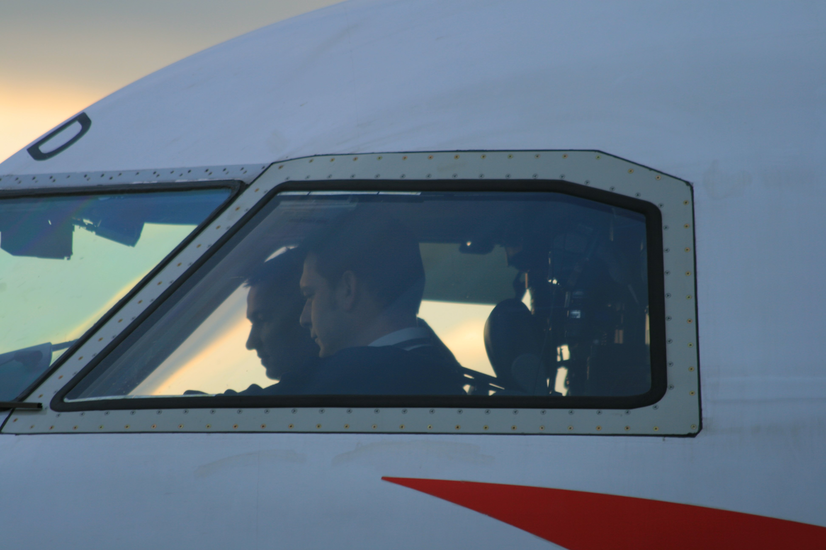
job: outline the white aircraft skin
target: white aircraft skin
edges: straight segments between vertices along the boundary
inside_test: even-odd
[[[492,548],[594,548],[583,535],[602,529],[621,508],[597,507],[574,523],[554,527],[580,543],[539,536],[450,501],[384,481],[383,477],[468,481],[614,495],[727,511],[810,526],[794,548],[826,548],[826,390],[824,321],[826,256],[821,252],[826,218],[826,7],[806,2],[576,3],[573,2],[349,1],[264,28],[192,56],[132,84],[84,110],[93,124],[83,137],[55,157],[36,162],[25,148],[0,165],[0,191],[60,186],[43,175],[208,166],[256,166],[248,182],[270,164],[308,156],[429,151],[600,150],[692,183],[694,200],[697,310],[702,425],[695,437],[552,435],[234,433],[12,434],[10,412],[1,412],[0,457],[0,540],[4,548]],[[668,518],[672,540],[648,541],[653,519],[643,515],[607,539],[614,548],[684,548],[692,533],[701,533],[704,548],[743,547],[734,521],[710,525],[676,512]],[[748,540],[749,548],[768,548],[777,542]],[[553,522],[553,513],[537,508],[541,522]]]

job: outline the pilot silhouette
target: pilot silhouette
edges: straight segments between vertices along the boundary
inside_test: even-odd
[[[266,388],[254,385],[239,393],[243,395],[264,395],[294,393],[305,383],[318,360],[319,349],[310,336],[310,332],[298,323],[304,301],[299,289],[299,280],[301,275],[304,255],[299,249],[289,249],[265,262],[249,278],[246,283],[249,288],[247,299],[247,317],[251,323],[250,333],[246,343],[247,348],[256,352],[266,370],[267,377],[281,382]],[[236,395],[231,389],[224,395]]]
[[[301,324],[310,329],[312,338],[317,342],[322,360],[314,380],[306,389],[305,393],[322,394],[440,395],[463,393],[458,363],[430,329],[417,316],[425,285],[425,274],[417,240],[400,223],[357,210],[308,243],[301,279],[301,290],[306,300],[301,316]]]

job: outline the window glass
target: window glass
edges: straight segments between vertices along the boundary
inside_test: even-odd
[[[229,188],[178,192],[159,192],[50,196],[0,199],[0,361],[0,400],[12,400],[27,387],[216,208],[230,195]]]
[[[636,396],[650,391],[648,251],[644,213],[557,192],[285,192],[276,195],[190,279],[68,393],[67,401],[113,397],[241,395],[383,395],[482,396],[492,401],[508,395],[552,398]]]

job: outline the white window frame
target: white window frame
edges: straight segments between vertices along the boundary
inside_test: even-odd
[[[84,341],[31,395],[27,401],[44,401],[43,411],[15,410],[1,431],[10,433],[237,432],[548,434],[607,435],[694,436],[701,430],[692,188],[687,182],[599,151],[464,151],[460,152],[387,153],[315,156],[271,164],[233,203],[159,271],[121,309]],[[47,402],[113,341],[154,302],[271,191],[285,182],[367,180],[388,181],[387,189],[393,191],[393,182],[437,180],[560,180],[650,202],[658,208],[662,216],[667,390],[657,403],[628,410],[618,409],[369,407],[197,408],[176,408],[139,408],[139,398],[123,398],[124,409],[56,411]],[[226,173],[214,173],[214,179],[226,179]]]

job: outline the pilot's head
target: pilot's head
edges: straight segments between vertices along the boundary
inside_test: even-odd
[[[399,223],[357,211],[309,243],[301,281],[301,288],[306,300],[301,316],[301,325],[311,329],[311,334],[320,347],[320,357],[326,357],[348,347],[365,346],[381,336],[416,324],[416,318],[423,295],[425,276],[418,243],[411,233]]]
[[[318,348],[310,337],[309,331],[301,326],[298,321],[304,302],[299,287],[304,255],[296,248],[284,252],[262,264],[247,281],[246,286],[250,287],[247,297],[247,316],[252,325],[246,345],[248,349],[256,351],[269,378],[279,380],[287,372],[299,369],[318,356]]]

